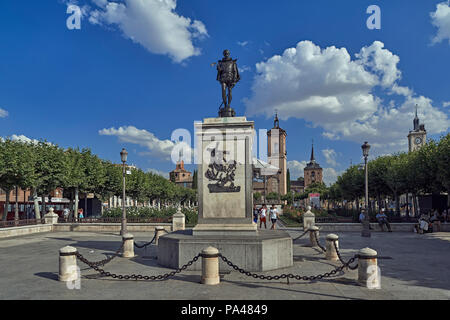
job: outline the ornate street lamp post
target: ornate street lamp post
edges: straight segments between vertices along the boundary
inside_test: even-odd
[[[126,210],[125,208],[126,191],[126,173],[125,164],[127,160],[127,158],[128,152],[127,152],[124,147],[120,153],[121,159],[121,160],[123,164],[123,188],[122,207],[122,211],[123,209],[122,216],[121,235],[125,235],[127,232]]]
[[[371,236],[370,229],[370,222],[368,206],[369,197],[368,196],[368,168],[367,161],[369,153],[370,147],[370,146],[367,141],[361,146],[364,158],[365,164],[365,214],[365,218],[363,222],[363,228],[361,236],[365,237],[369,237]]]

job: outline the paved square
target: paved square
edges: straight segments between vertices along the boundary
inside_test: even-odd
[[[200,271],[186,270],[165,281],[119,280],[99,276],[96,272],[78,261],[82,276],[80,290],[69,290],[65,284],[58,281],[58,250],[67,245],[75,246],[90,261],[97,261],[105,258],[105,254],[113,253],[120,246],[121,238],[116,234],[80,232],[53,232],[0,240],[0,299],[71,299],[84,300],[107,299],[180,299],[267,300],[312,299],[316,300],[331,299],[450,299],[450,274],[448,270],[450,263],[450,233],[437,233],[422,235],[411,233],[373,233],[371,238],[362,238],[359,233],[338,233],[341,252],[346,260],[351,257],[362,247],[374,248],[383,259],[377,260],[381,270],[381,290],[372,290],[356,285],[357,270],[350,270],[327,279],[313,282],[291,280],[289,286],[285,280],[272,281],[255,279],[234,271],[224,274],[220,284],[216,286],[200,285]],[[324,253],[307,245],[310,239],[306,236],[294,242],[294,267],[262,273],[268,275],[290,273],[309,276],[330,271],[341,263],[326,261]],[[103,268],[111,273],[126,274],[160,275],[173,270],[160,267],[155,259],[157,247],[151,244],[146,250],[135,248],[136,257],[132,259],[116,258]],[[135,242],[142,243],[151,240],[153,235],[149,233],[135,233]],[[301,234],[299,229],[286,228],[293,238]],[[324,246],[326,234],[320,234],[320,241]]]

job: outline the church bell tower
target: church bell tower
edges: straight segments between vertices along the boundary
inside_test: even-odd
[[[413,130],[410,131],[408,135],[408,140],[409,152],[411,152],[417,150],[421,147],[426,144],[426,134],[425,125],[420,123],[417,113],[417,104],[416,106],[415,117],[413,121]]]
[[[268,140],[268,156],[269,164],[277,167],[282,171],[275,177],[269,179],[269,183],[267,187],[268,193],[273,192],[279,193],[284,196],[287,192],[287,163],[286,140],[287,133],[284,129],[280,128],[279,123],[279,119],[276,113],[274,120],[274,127],[267,132]]]

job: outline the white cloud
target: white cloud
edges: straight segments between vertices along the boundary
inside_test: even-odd
[[[414,97],[414,92],[409,88],[400,86],[401,72],[397,67],[400,58],[384,48],[384,44],[378,41],[373,42],[370,46],[363,47],[353,60],[345,48],[330,47],[323,49],[309,41],[300,41],[295,48],[286,49],[282,55],[276,55],[263,62],[256,64],[256,73],[252,87],[252,96],[245,100],[247,116],[263,114],[270,118],[276,109],[280,118],[286,120],[292,117],[304,119],[315,127],[319,126],[324,129],[323,136],[333,140],[343,139],[358,142],[368,141],[376,148],[380,147],[385,151],[397,151],[401,148],[407,149],[406,135],[411,129],[415,103],[419,105],[421,122],[425,123],[428,134],[435,134],[446,130],[450,125],[447,115],[432,105],[431,99],[422,96]],[[393,100],[385,106],[383,100],[374,94],[375,88],[387,95],[395,95],[404,100],[397,107]]]
[[[450,45],[450,2],[442,2],[436,5],[436,11],[430,13],[433,25],[438,28],[437,33],[432,40],[432,44],[439,43],[447,39]]]
[[[446,102],[443,102],[443,107],[447,107],[450,106],[450,101]]]
[[[207,37],[208,35],[205,25],[201,21],[195,20],[178,15],[175,11],[177,4],[176,0],[126,0],[122,3],[115,2],[104,0],[93,0],[99,9],[91,10],[89,20],[92,24],[103,25],[115,25],[123,32],[124,36],[141,45],[151,52],[157,54],[161,54],[170,56],[172,60],[178,63],[192,56],[200,55],[200,49],[195,47],[193,43],[193,39]]]
[[[0,109],[0,118],[4,118],[8,116],[9,113],[7,113],[9,112],[1,108]]]
[[[169,173],[164,171],[156,170],[158,169],[149,168],[148,167],[147,172],[151,172],[158,175],[162,176],[167,179],[169,178]]]
[[[338,175],[339,177],[340,172],[337,172],[335,169],[331,168],[324,168],[323,171],[323,182],[327,185],[329,186],[330,185],[337,181]]]
[[[335,159],[337,155],[337,153],[332,149],[324,149],[323,148],[322,153],[326,159],[326,162],[333,167],[336,167],[338,164]]]
[[[98,130],[100,135],[114,136],[118,137],[120,142],[123,142],[135,144],[145,147],[149,152],[141,153],[143,155],[147,155],[163,160],[171,160],[171,156],[172,150],[177,144],[170,140],[161,140],[157,138],[154,134],[146,130],[140,129],[133,126],[126,126],[122,127]],[[179,144],[184,146],[185,150],[189,150],[193,155],[191,148],[185,142],[180,142]],[[175,162],[179,159],[174,159]]]
[[[288,168],[290,172],[290,176],[291,180],[295,180],[299,177],[303,177],[304,175],[304,168],[306,167],[307,163],[306,161],[302,161],[300,162],[296,160],[290,160],[292,161],[287,161],[287,168]]]
[[[241,41],[243,42],[238,41],[237,44],[243,47],[244,47],[250,42],[248,41]]]
[[[249,66],[245,65],[241,66],[243,67],[239,67],[239,73],[243,73],[247,71],[251,71],[251,68]]]

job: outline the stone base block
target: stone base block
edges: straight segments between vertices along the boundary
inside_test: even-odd
[[[217,248],[228,260],[247,271],[257,272],[266,271],[289,267],[293,265],[293,258],[292,239],[284,230],[259,230],[253,235],[248,236],[232,235],[193,235],[191,229],[187,230],[182,230],[161,236],[159,239],[158,250],[158,263],[163,266],[175,269],[181,267],[206,248],[211,246]],[[219,269],[222,271],[234,270],[219,258]],[[201,258],[190,267],[189,270],[201,270]]]

